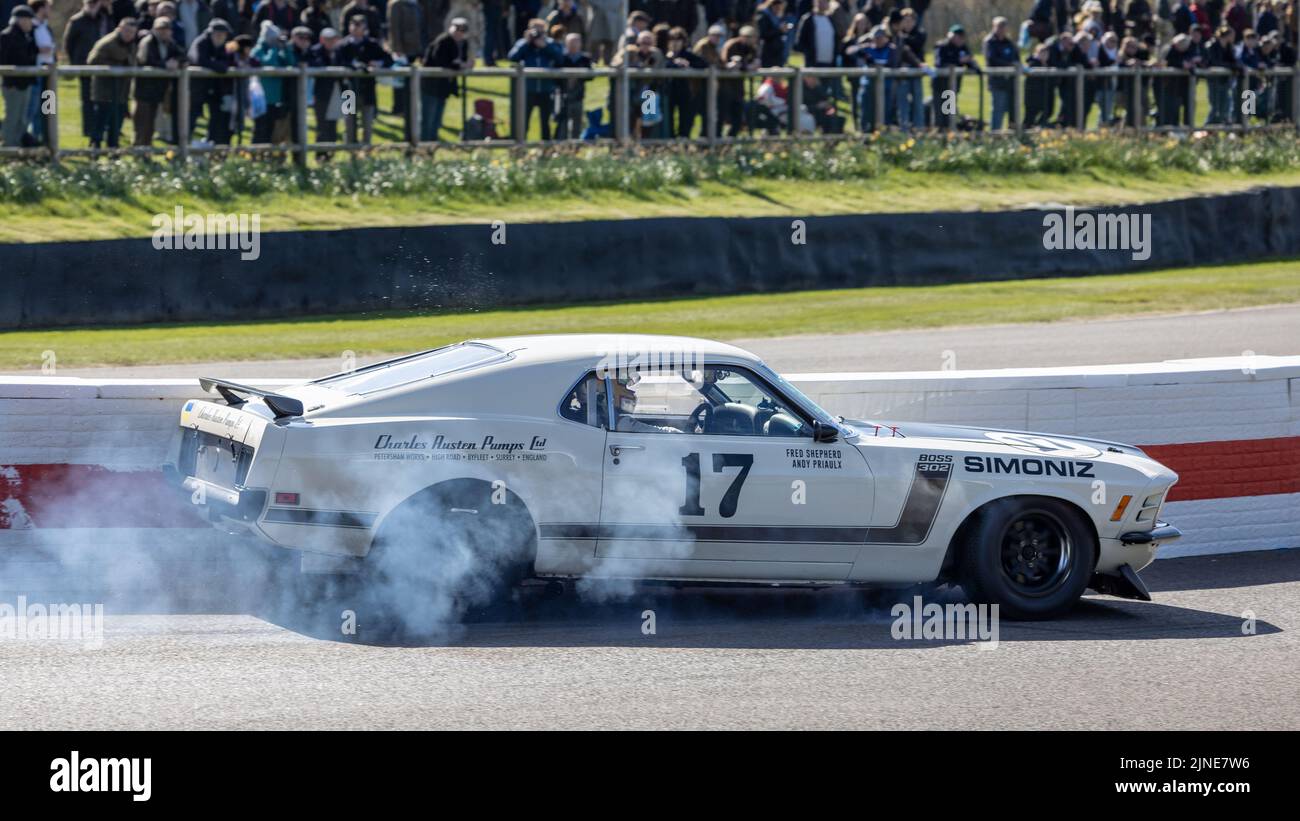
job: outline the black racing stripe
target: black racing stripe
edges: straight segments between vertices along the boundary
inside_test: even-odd
[[[918,463],[915,475],[897,525],[888,528],[872,527],[865,541],[870,544],[919,544],[924,542],[937,516],[953,466],[946,463]]]
[[[374,523],[378,514],[347,511],[318,510],[295,508],[277,508],[273,507],[268,509],[265,520],[271,522],[351,528],[370,528]]]
[[[540,537],[547,539],[594,539],[654,541],[855,544],[880,544],[913,545],[923,543],[927,538],[939,511],[952,470],[951,463],[919,463],[897,524],[890,527],[869,527],[697,525],[554,523],[540,525]]]
[[[542,524],[540,530],[542,538],[569,539],[621,539],[651,541],[744,542],[785,542],[862,543],[868,529],[859,527],[793,527],[777,526],[610,524],[597,526],[593,524]]]
[[[582,523],[544,523],[539,525],[539,534],[541,538],[566,539],[597,539],[600,530],[599,525]]]

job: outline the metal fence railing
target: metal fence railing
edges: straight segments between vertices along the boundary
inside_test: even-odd
[[[1300,131],[1300,66],[1252,71],[1142,67],[1095,69],[987,69],[775,68],[758,70],[593,68],[589,69],[481,68],[466,72],[418,67],[373,68],[244,68],[220,74],[197,68],[166,69],[55,65],[44,67],[0,67],[0,77],[36,77],[45,137],[40,146],[0,146],[0,157],[60,158],[120,154],[189,156],[233,151],[284,153],[305,164],[312,154],[380,148],[415,149],[449,141],[423,139],[422,110],[432,99],[424,93],[424,80],[452,80],[459,88],[462,127],[468,118],[466,103],[473,94],[505,99],[504,133],[493,139],[450,141],[468,146],[506,147],[545,142],[530,135],[529,119],[534,108],[549,116],[598,111],[601,127],[592,139],[621,143],[683,140],[710,145],[748,139],[841,139],[885,128],[985,129],[1018,134],[1048,125],[1069,129],[1114,128],[1134,131],[1249,130],[1282,127]],[[60,102],[73,93],[87,94],[96,79],[130,80],[168,81],[165,108],[174,126],[168,144],[87,147],[62,144],[59,123],[71,115]],[[364,138],[320,139],[344,124],[347,135],[367,131],[361,104],[328,127],[315,85],[324,81],[369,97],[366,84],[383,83],[404,106],[391,131],[400,131],[400,138],[371,142]],[[288,80],[284,116],[290,119],[289,139],[244,143],[246,83],[252,78]],[[196,141],[204,108],[210,137],[213,88],[234,101],[236,123],[231,143]],[[760,89],[768,77],[785,86],[775,95]],[[119,118],[134,101],[128,96],[113,100]],[[570,97],[578,82],[585,88],[580,102]],[[565,140],[578,139],[569,127]]]

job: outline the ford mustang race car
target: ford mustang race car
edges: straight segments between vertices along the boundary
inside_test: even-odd
[[[974,601],[995,603],[1012,618],[1047,618],[1065,613],[1089,587],[1102,593],[1150,599],[1136,572],[1152,561],[1158,545],[1181,535],[1158,516],[1176,474],[1131,446],[1073,437],[902,422],[854,421],[831,415],[751,354],[729,345],[682,337],[570,335],[475,340],[409,355],[272,392],[212,378],[200,382],[224,401],[190,401],[181,412],[176,478],[216,523],[302,553],[303,571],[351,574],[472,601],[486,601],[523,579],[613,578],[775,584],[865,584],[896,587],[929,582],[958,582]]]

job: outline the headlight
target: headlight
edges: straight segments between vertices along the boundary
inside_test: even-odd
[[[1144,499],[1141,507],[1136,517],[1138,522],[1152,521],[1156,520],[1162,503],[1165,491],[1150,495]]]

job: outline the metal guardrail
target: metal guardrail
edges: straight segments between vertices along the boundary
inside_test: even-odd
[[[527,84],[530,80],[581,80],[610,78],[613,140],[618,143],[684,142],[709,145],[734,142],[739,138],[721,136],[719,93],[721,83],[743,81],[742,103],[752,102],[754,83],[770,76],[788,81],[788,111],[803,111],[804,77],[840,82],[867,79],[871,95],[873,131],[886,124],[889,81],[930,77],[944,79],[951,90],[962,80],[979,82],[979,122],[985,121],[985,99],[993,97],[987,83],[992,77],[1012,80],[1012,96],[1006,133],[1024,133],[1025,81],[1046,79],[1058,81],[1048,92],[1053,106],[1065,82],[1073,82],[1073,101],[1084,100],[1089,81],[1115,81],[1117,97],[1122,83],[1127,111],[1125,128],[1140,133],[1150,131],[1230,130],[1247,131],[1277,126],[1240,122],[1195,126],[1198,81],[1224,79],[1242,81],[1275,79],[1287,84],[1291,128],[1300,134],[1300,66],[1262,70],[1197,69],[1192,71],[1153,67],[1111,67],[1103,69],[1003,68],[818,68],[785,67],[755,70],[602,68],[581,69],[511,68],[478,68],[465,72],[415,66],[358,70],[340,67],[246,68],[219,73],[193,67],[174,69],[64,65],[40,67],[0,66],[0,76],[45,78],[45,91],[54,91],[54,104],[46,118],[46,144],[41,147],[0,147],[0,157],[13,156],[58,160],[63,157],[123,154],[154,155],[172,152],[183,160],[192,155],[234,151],[290,153],[302,165],[312,152],[354,151],[388,147],[406,149],[449,144],[477,147],[511,147],[542,142],[526,138]],[[164,79],[175,81],[176,145],[62,149],[59,143],[58,83],[62,78],[101,77]],[[228,145],[192,145],[190,130],[193,81],[236,79],[253,77],[296,79],[292,112],[295,133],[302,137],[293,142]],[[371,144],[309,141],[309,81],[317,78],[338,80],[400,78],[406,95],[405,134],[403,141]],[[457,79],[464,100],[467,80],[494,77],[511,79],[509,138],[453,143],[420,140],[423,79]],[[663,84],[671,80],[703,80],[703,128],[700,137],[640,138],[632,132],[632,85]],[[1147,95],[1160,79],[1188,79],[1181,125],[1150,125]],[[812,140],[861,136],[861,131],[839,135],[809,134],[800,130],[797,117],[787,116],[782,135],[762,134],[761,139]],[[834,103],[848,102],[854,128],[861,122],[857,96],[850,91],[846,99],[837,95]],[[1072,105],[1073,129],[1084,130],[1087,105]],[[936,124],[948,128],[957,127],[957,114],[936,115]],[[745,139],[753,139],[753,130],[746,117]],[[1232,108],[1240,113],[1240,99],[1235,99]]]

